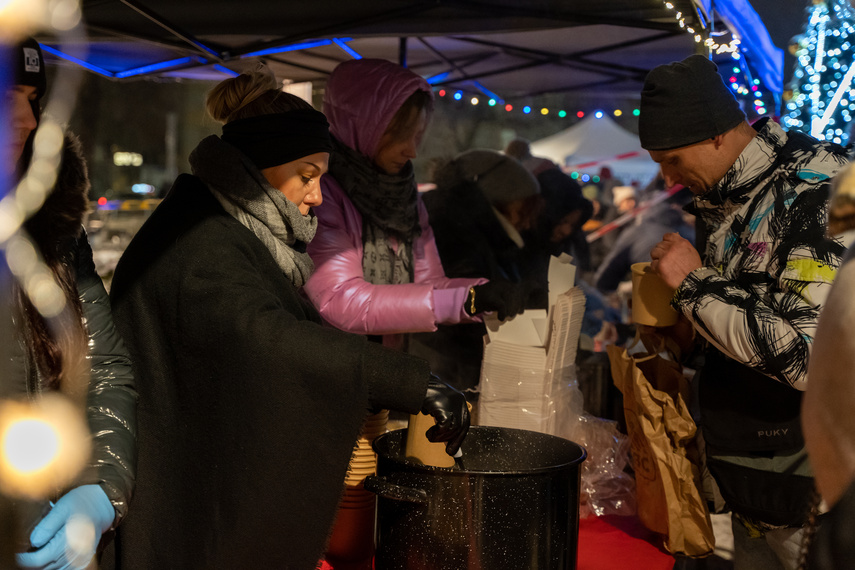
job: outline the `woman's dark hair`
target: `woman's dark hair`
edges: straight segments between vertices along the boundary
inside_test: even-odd
[[[431,95],[427,92],[419,89],[407,98],[392,118],[384,133],[390,135],[394,141],[400,141],[406,139],[413,134],[416,124],[415,120],[420,111],[424,110],[429,114],[432,110],[432,100]]]
[[[74,276],[67,264],[55,258],[49,261],[45,260],[65,298],[65,308],[63,318],[53,319],[50,324],[36,308],[20,286],[15,286],[15,293],[22,323],[21,328],[26,348],[30,353],[30,360],[35,363],[38,371],[37,385],[29,386],[30,390],[59,390],[73,396],[75,400],[82,401],[85,397],[85,393],[79,393],[87,383],[83,381],[87,374],[88,337],[83,324],[82,306],[77,291]]]
[[[88,337],[83,321],[83,311],[76,283],[75,260],[68,253],[73,235],[79,234],[81,221],[87,208],[88,177],[85,164],[82,160],[67,160],[72,154],[80,153],[79,142],[71,136],[64,141],[63,156],[59,167],[58,182],[81,190],[72,192],[54,191],[49,195],[40,209],[24,223],[24,227],[63,294],[65,306],[60,315],[46,319],[35,306],[21,285],[15,282],[13,291],[19,326],[29,358],[36,365],[38,385],[30,389],[60,390],[77,398],[85,398],[85,394],[76,393],[87,385],[83,380],[88,373]],[[32,147],[28,147],[24,158],[27,165],[31,159]]]

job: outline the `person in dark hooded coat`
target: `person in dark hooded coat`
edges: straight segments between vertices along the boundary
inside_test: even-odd
[[[543,207],[537,220],[524,234],[528,254],[535,256],[541,273],[548,270],[549,256],[567,253],[573,256],[575,265],[582,271],[590,271],[591,253],[582,226],[593,216],[594,204],[583,196],[580,185],[549,159],[532,156],[529,142],[523,139],[515,139],[508,144],[504,152],[509,156],[517,159],[535,176],[540,186],[543,203]],[[546,302],[545,298],[541,298],[541,304]]]
[[[535,178],[516,160],[493,150],[475,149],[463,153],[436,169],[434,179],[437,188],[423,195],[444,271],[451,278],[487,278],[495,287],[504,286],[509,292],[507,299],[515,298],[511,314],[523,311],[533,290],[542,291],[546,282],[534,282],[521,232],[532,226],[540,210],[539,186]],[[440,325],[436,332],[412,335],[409,352],[426,358],[441,377],[460,389],[471,390],[479,383],[483,338],[486,331],[483,323]],[[508,316],[500,311],[496,313],[500,320]],[[513,291],[517,291],[516,297],[509,294]]]

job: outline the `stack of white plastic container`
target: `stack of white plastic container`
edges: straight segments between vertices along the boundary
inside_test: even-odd
[[[558,435],[561,414],[572,409],[570,400],[580,394],[576,388],[575,361],[585,304],[584,294],[580,288],[574,287],[575,269],[566,253],[559,258],[552,258],[549,270],[549,309],[528,311],[504,322],[488,318],[481,374],[478,423],[484,425],[523,429]]]

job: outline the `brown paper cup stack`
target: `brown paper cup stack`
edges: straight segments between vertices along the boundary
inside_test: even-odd
[[[369,416],[364,425],[361,434],[354,447],[350,462],[350,466],[345,480],[346,488],[362,489],[362,483],[366,476],[376,473],[376,455],[371,447],[374,439],[385,433],[389,414],[388,410],[384,410],[379,413]],[[368,493],[372,498],[374,494]]]
[[[327,553],[328,558],[343,561],[359,561],[372,557],[374,550],[374,537],[376,496],[363,488],[363,480],[369,475],[376,473],[376,455],[371,447],[374,439],[385,433],[389,412],[385,410],[368,417],[363,426],[362,432],[354,447],[345,481],[345,488],[330,538]]]

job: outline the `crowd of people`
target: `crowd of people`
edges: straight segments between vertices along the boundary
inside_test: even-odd
[[[67,136],[55,189],[23,227],[63,293],[65,310],[47,316],[19,285],[12,292],[14,394],[31,399],[45,392],[86,393],[78,405],[89,421],[93,448],[90,464],[74,483],[55,495],[44,518],[29,522],[28,546],[15,559],[20,568],[180,568],[314,568],[324,555],[354,444],[367,417],[382,409],[434,417],[428,438],[458,452],[471,422],[467,401],[477,397],[485,312],[505,319],[531,308],[546,308],[549,256],[570,252],[585,283],[588,307],[601,309],[592,337],[624,319],[618,295],[633,263],[645,260],[674,292],[671,304],[681,315],[677,324],[658,331],[688,347],[685,364],[696,370],[697,416],[705,444],[705,462],[732,516],[736,569],[794,569],[809,556],[811,568],[840,568],[853,552],[846,531],[853,514],[852,375],[845,363],[853,343],[848,235],[828,230],[826,220],[832,183],[849,161],[843,148],[783,129],[769,118],[750,124],[711,61],[695,56],[651,70],[641,93],[639,140],[662,171],[653,194],[604,175],[602,187],[587,193],[555,163],[532,155],[527,142],[516,139],[502,151],[474,148],[435,163],[432,191],[419,193],[412,164],[433,112],[433,91],[422,77],[388,61],[364,59],[341,63],[328,79],[322,112],[282,90],[266,72],[246,73],[219,83],[208,95],[207,112],[222,125],[222,135],[204,138],[189,156],[193,174],[182,174],[122,255],[107,298],[81,225],[88,188],[85,163],[73,136]],[[27,170],[46,86],[40,47],[31,39],[15,49],[10,156],[19,180]],[[91,520],[96,532],[83,544],[69,545],[65,528],[78,515]],[[601,241],[589,242],[590,221],[608,223],[629,212],[639,213]],[[848,195],[842,175],[835,191]]]

